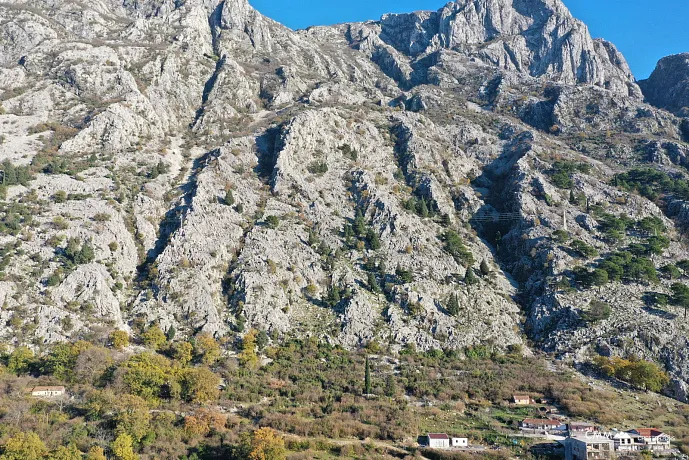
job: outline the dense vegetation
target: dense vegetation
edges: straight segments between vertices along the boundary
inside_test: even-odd
[[[293,340],[271,348],[267,334],[252,330],[238,343],[221,342],[205,334],[190,341],[174,340],[175,330],[164,332],[155,326],[140,330],[133,345],[128,334],[119,330],[108,336],[54,346],[38,357],[25,346],[3,353],[0,380],[0,443],[4,459],[58,458],[62,459],[101,458],[129,459],[176,458],[284,458],[289,453],[295,458],[310,458],[318,450],[349,457],[392,456],[393,444],[412,446],[417,436],[427,430],[461,431],[474,441],[522,451],[523,446],[514,446],[503,433],[515,429],[517,421],[529,413],[512,410],[507,402],[515,391],[548,396],[570,414],[613,424],[624,418],[621,408],[611,409],[611,395],[601,395],[566,373],[552,373],[539,358],[523,358],[517,346],[508,356],[493,353],[490,346],[478,346],[459,352],[437,350],[421,354],[408,347],[396,358],[385,358],[389,353],[375,343],[358,353],[310,340]],[[23,389],[39,384],[66,384],[73,398],[51,401],[26,397]],[[413,401],[441,401],[440,409]],[[261,354],[270,359],[260,365]],[[362,442],[367,438],[383,444]]]

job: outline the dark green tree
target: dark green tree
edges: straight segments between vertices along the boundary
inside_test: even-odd
[[[168,341],[172,341],[174,338],[176,334],[176,330],[173,325],[170,325],[166,332],[166,338]]]
[[[223,200],[224,204],[228,206],[232,206],[235,202],[232,191],[231,189],[228,189]]]
[[[490,268],[486,260],[484,258],[481,262],[480,266],[480,270],[482,275],[485,276],[489,275],[491,272]]]
[[[269,339],[268,334],[264,331],[266,330],[261,329],[256,336],[256,344],[259,350],[263,350],[267,345],[269,343]]]
[[[370,272],[368,274],[367,283],[369,287],[369,288],[372,292],[377,294],[381,292],[381,289],[376,278],[375,274],[374,274]]]
[[[376,250],[380,249],[381,245],[379,237],[377,233],[373,229],[369,229],[367,233],[367,238],[370,248],[375,251]]]
[[[464,281],[467,286],[474,285],[478,283],[478,280],[476,276],[472,267],[467,267],[466,270],[465,274]]]
[[[428,206],[426,200],[422,197],[420,201],[418,203],[418,213],[421,217],[425,217],[424,218],[429,216],[429,211]]]
[[[404,269],[399,265],[398,265],[395,271],[396,276],[399,278],[402,283],[407,284],[412,282],[413,280],[413,275],[411,271],[412,270],[408,270]]]
[[[672,284],[671,289],[673,293],[671,300],[673,304],[684,308],[684,317],[687,318],[687,310],[689,307],[689,287],[682,283],[677,282]]]
[[[366,222],[362,213],[360,209],[357,209],[354,221],[353,228],[355,234],[359,237],[364,237],[367,232],[367,227]]]
[[[448,299],[447,309],[451,316],[458,316],[460,309],[458,298],[456,294],[451,294],[449,300]]]

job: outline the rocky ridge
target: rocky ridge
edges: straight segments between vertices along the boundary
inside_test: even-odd
[[[672,395],[685,401],[689,370],[685,324],[678,306],[649,307],[648,294],[668,295],[674,279],[661,275],[657,282],[629,277],[593,287],[580,282],[572,268],[592,269],[611,253],[646,243],[648,236],[632,225],[614,240],[605,231],[606,213],[631,219],[656,218],[667,229],[668,247],[648,258],[656,269],[689,258],[684,238],[688,206],[681,192],[645,193],[616,183],[618,175],[636,167],[651,167],[685,181],[688,149],[683,119],[645,103],[624,59],[609,42],[594,40],[559,0],[464,0],[450,3],[438,11],[385,16],[379,21],[293,31],[261,15],[243,0],[210,0],[76,3],[64,1],[19,0],[0,3],[1,158],[13,169],[2,206],[2,263],[0,335],[11,344],[52,342],[122,328],[137,331],[153,323],[189,336],[202,331],[230,337],[252,327],[265,329],[274,340],[291,335],[311,335],[352,348],[375,341],[398,348],[539,347],[577,364],[593,353],[633,355],[661,362],[673,377]],[[593,299],[612,305],[610,316],[590,324],[584,319]],[[571,248],[575,239],[596,250],[584,254]]]
[[[665,57],[659,61],[655,70],[648,79],[640,81],[639,83],[648,102],[654,105],[685,116],[689,113],[689,52]]]

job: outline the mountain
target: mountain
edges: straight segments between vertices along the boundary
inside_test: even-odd
[[[659,61],[655,70],[648,79],[640,81],[639,83],[648,102],[653,105],[670,111],[679,114],[683,111],[685,116],[689,105],[689,52],[665,57]]]
[[[559,0],[483,0],[451,2],[436,12],[388,15],[377,21],[293,31],[261,15],[244,0],[118,1],[14,0],[0,4],[0,69],[3,178],[0,302],[0,337],[11,344],[44,344],[123,329],[136,332],[154,323],[188,337],[202,331],[232,338],[250,326],[268,331],[273,340],[291,336],[314,336],[352,349],[375,341],[399,347],[467,349],[474,346],[550,351],[567,363],[585,364],[593,354],[635,357],[662,364],[673,380],[666,393],[687,401],[689,362],[682,296],[672,290],[673,283],[686,281],[688,203],[686,131],[682,119],[646,103],[623,57],[609,42],[594,40]]]

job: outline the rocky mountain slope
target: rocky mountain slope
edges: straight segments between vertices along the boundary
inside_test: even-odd
[[[353,348],[375,340],[393,347],[444,348],[535,346],[579,363],[594,353],[639,357],[661,363],[674,378],[669,393],[686,401],[689,378],[686,321],[670,290],[689,267],[684,229],[689,219],[686,185],[687,131],[684,119],[646,104],[622,55],[608,42],[592,39],[583,23],[573,18],[560,0],[461,0],[437,11],[385,16],[379,21],[293,31],[259,14],[245,0],[127,1],[103,0],[90,4],[59,0],[17,0],[0,2],[0,159],[5,160],[1,226],[0,334],[6,342],[42,344],[118,328],[138,330],[154,322],[188,336],[203,331],[230,337],[252,326],[267,330],[275,340],[288,335],[311,335]]]
[[[668,110],[681,116],[685,116],[689,115],[689,52],[665,57],[659,61],[656,68],[652,74],[648,79],[640,81],[639,83],[648,102],[654,105]]]

